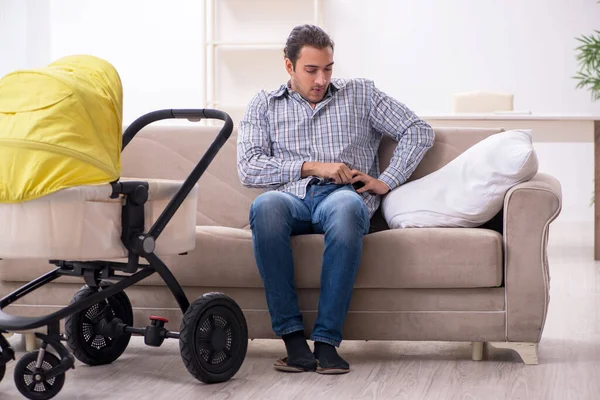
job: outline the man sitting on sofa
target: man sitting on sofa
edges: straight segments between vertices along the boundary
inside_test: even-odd
[[[256,198],[249,211],[255,257],[264,286],[273,330],[285,342],[287,357],[277,361],[274,367],[288,371],[316,371],[322,373],[344,373],[349,371],[349,364],[339,356],[336,350],[342,340],[342,327],[348,311],[356,275],[361,257],[363,236],[369,232],[370,220],[380,203],[380,197],[406,181],[433,144],[434,134],[433,129],[404,105],[377,89],[372,81],[361,79],[348,80],[332,78],[334,44],[328,34],[316,26],[305,25],[294,28],[287,40],[284,52],[285,67],[291,79],[274,92],[261,91],[251,101],[239,126],[237,166],[240,179],[245,186],[270,189]],[[311,233],[324,233],[325,248],[322,261],[321,284],[317,318],[311,337],[314,342],[314,355],[305,340],[303,321],[299,308],[294,283],[293,261],[290,236]],[[391,163],[385,171],[379,172],[377,153],[382,134],[390,135],[398,141]]]

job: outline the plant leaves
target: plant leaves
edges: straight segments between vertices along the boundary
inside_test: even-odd
[[[582,34],[581,37],[574,38],[581,44],[575,48],[576,52],[576,59],[580,68],[573,78],[578,81],[575,89],[588,89],[594,102],[600,100],[600,31],[595,29],[593,34],[587,35]]]

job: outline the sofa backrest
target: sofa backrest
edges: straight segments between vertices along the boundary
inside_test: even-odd
[[[504,129],[498,128],[434,128],[435,134],[435,141],[409,179],[409,181],[415,180],[423,177],[443,167],[463,152],[478,142],[493,134],[501,132]],[[383,171],[388,165],[398,142],[388,136],[384,136],[379,148],[380,170]]]
[[[122,153],[122,176],[136,178],[185,179],[213,141],[220,129],[216,126],[172,125],[153,124],[141,130]],[[235,129],[227,143],[223,146],[199,181],[199,190],[197,220],[197,225],[213,225],[240,228],[249,228],[248,218],[251,202],[264,190],[244,188],[239,180],[236,164],[236,149],[237,131]],[[435,143],[409,180],[422,177],[442,167],[472,145],[492,134],[497,133],[501,129],[457,128],[437,128]],[[381,169],[386,168],[397,142],[390,138],[384,137],[379,152]]]

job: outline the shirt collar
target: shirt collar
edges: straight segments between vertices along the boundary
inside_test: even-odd
[[[334,78],[330,82],[328,89],[328,93],[325,95],[332,95],[336,92],[342,89],[346,86],[347,82],[346,80]],[[273,94],[274,97],[280,97],[284,95],[284,94],[288,94],[290,89],[289,84],[290,86],[290,80],[284,84],[277,90]]]

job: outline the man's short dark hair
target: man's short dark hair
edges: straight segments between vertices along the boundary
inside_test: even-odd
[[[309,46],[322,49],[330,46],[333,51],[334,47],[334,43],[327,33],[317,26],[305,24],[305,25],[296,26],[291,32],[287,40],[283,55],[291,61],[294,68],[299,57],[301,49],[305,46]]]

